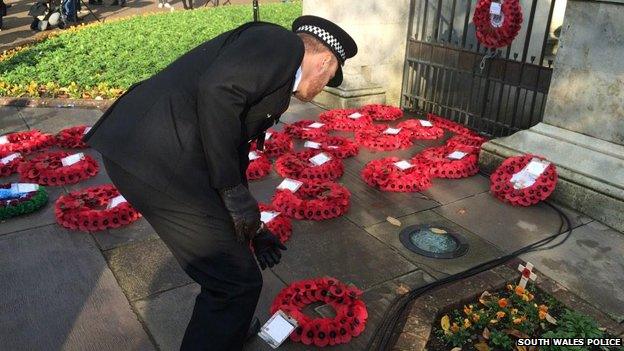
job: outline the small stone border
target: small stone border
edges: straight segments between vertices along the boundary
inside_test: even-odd
[[[80,99],[58,98],[30,98],[8,97],[0,97],[0,106],[23,107],[31,107],[38,108],[36,107],[61,108],[85,108],[105,110],[112,105],[115,100],[111,99],[95,100],[97,99]]]
[[[479,274],[471,278],[441,287],[428,294],[422,296],[413,302],[401,331],[396,333],[393,351],[407,351],[424,350],[431,334],[433,325],[441,313],[453,307],[461,306],[475,300],[484,290],[495,291],[503,288],[509,283],[516,284],[519,278],[519,274],[515,268],[524,261],[515,258],[507,264]],[[605,327],[609,333],[624,339],[624,326],[611,319],[605,314],[587,303],[553,280],[542,274],[538,274],[537,287],[555,298],[567,307],[587,315],[595,319],[601,327]]]

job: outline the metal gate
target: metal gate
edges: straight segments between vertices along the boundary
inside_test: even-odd
[[[553,62],[558,44],[558,37],[567,0],[520,0],[524,17],[521,30],[512,45],[495,51],[482,47],[476,39],[472,18],[477,0],[410,0],[410,7],[408,37],[401,103],[403,108],[421,113],[432,112],[468,126],[486,135],[494,137],[509,135],[519,130],[529,128],[542,120],[551,79]]]

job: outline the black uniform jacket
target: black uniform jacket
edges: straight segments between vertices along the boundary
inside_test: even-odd
[[[245,174],[248,163],[249,142],[275,123],[289,105],[296,72],[302,61],[304,53],[303,43],[297,35],[277,25],[257,22],[245,24],[204,43],[182,56],[156,75],[133,86],[108,109],[84,138],[87,143],[106,157],[148,184],[184,202],[210,214],[225,219],[229,217],[215,189],[246,183]]]

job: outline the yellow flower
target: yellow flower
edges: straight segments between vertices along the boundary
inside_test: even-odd
[[[529,297],[529,295],[524,294],[522,295],[521,296],[522,300],[527,302],[531,300]]]
[[[498,311],[496,314],[497,319],[501,319],[505,317],[506,315],[506,313],[501,311]]]
[[[468,319],[464,319],[464,323],[463,324],[464,328],[470,328],[471,324],[469,320]]]
[[[464,306],[464,312],[467,316],[468,315],[472,314],[472,308],[467,307],[469,306]]]
[[[518,309],[514,308],[511,309],[511,314],[514,315],[518,313]]]
[[[472,315],[472,319],[474,323],[475,321],[475,323],[479,321],[480,319],[480,315],[479,315],[475,313],[475,314]]]
[[[441,318],[441,325],[442,329],[446,332],[449,331],[450,327],[450,319],[448,315],[446,315]]]
[[[532,301],[534,299],[534,295],[530,293],[527,292],[528,301]]]
[[[510,284],[508,284],[507,287],[507,289],[511,291],[514,290],[513,286]]]

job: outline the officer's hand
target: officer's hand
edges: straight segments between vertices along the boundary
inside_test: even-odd
[[[219,189],[219,193],[234,223],[236,238],[239,243],[246,244],[253,238],[260,227],[260,213],[257,201],[253,197],[247,188],[242,183],[234,187],[223,189]]]
[[[281,256],[281,250],[286,250],[287,248],[280,242],[279,238],[269,231],[267,228],[263,227],[252,241],[252,242],[257,260],[262,270],[264,270],[267,266],[272,267],[280,262]]]

